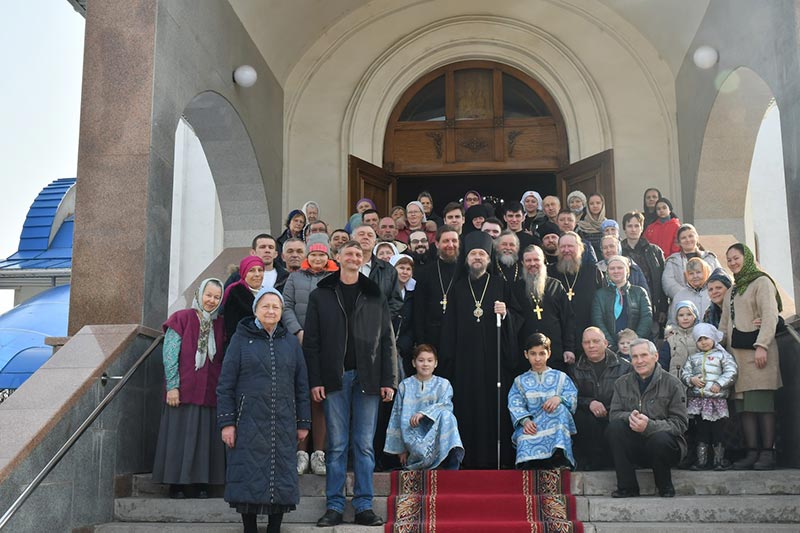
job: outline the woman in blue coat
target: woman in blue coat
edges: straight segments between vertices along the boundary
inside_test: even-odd
[[[257,515],[269,515],[268,533],[279,532],[283,514],[295,509],[299,499],[299,491],[295,452],[298,441],[306,438],[310,424],[310,397],[306,366],[302,350],[296,337],[289,334],[280,322],[284,304],[281,294],[273,288],[262,288],[255,296],[253,307],[254,317],[245,317],[240,321],[227,349],[217,390],[217,424],[227,449],[225,500],[242,515],[245,533],[257,531]]]

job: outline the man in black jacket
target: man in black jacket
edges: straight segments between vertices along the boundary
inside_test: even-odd
[[[608,413],[613,395],[614,384],[619,377],[631,371],[631,365],[608,348],[608,342],[599,328],[592,326],[584,329],[582,341],[583,355],[573,369],[573,380],[578,390],[578,405],[574,417],[578,432],[574,437],[574,450],[579,470],[595,470],[611,466],[612,458],[604,437],[604,433],[608,425]]]
[[[345,482],[349,446],[353,446],[355,484],[352,504],[356,512],[356,524],[378,526],[384,521],[372,511],[374,456],[373,442],[379,403],[392,401],[397,384],[397,357],[387,303],[377,284],[359,272],[363,257],[360,243],[350,240],[339,251],[340,270],[322,279],[309,297],[303,347],[307,362],[312,399],[323,403],[328,435],[326,489],[327,509],[316,525],[330,527],[341,523],[345,505]]]
[[[621,241],[622,255],[630,258],[641,268],[650,289],[654,326],[659,325],[663,326],[666,321],[666,315],[668,307],[667,299],[662,288],[662,276],[665,263],[665,259],[661,248],[648,242],[642,235],[644,228],[644,215],[636,210],[625,214],[622,221],[623,228],[626,238]]]
[[[377,241],[377,237],[373,228],[368,225],[362,225],[352,231],[352,239],[358,242],[362,248],[363,261],[359,271],[376,283],[386,298],[393,318],[400,314],[403,304],[403,300],[396,270],[387,262],[379,259],[372,253]]]

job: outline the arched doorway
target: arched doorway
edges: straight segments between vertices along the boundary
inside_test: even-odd
[[[349,165],[350,205],[364,195],[376,201],[380,211],[395,203],[406,204],[422,190],[431,191],[438,207],[459,199],[466,190],[475,189],[487,196],[517,200],[525,190],[534,189],[544,195],[552,194],[564,197],[575,187],[587,192],[601,191],[608,200],[607,212],[610,217],[614,214],[613,160],[611,149],[570,166],[566,126],[561,111],[550,93],[536,80],[515,68],[492,61],[462,61],[433,70],[416,81],[401,95],[388,120],[384,144],[383,169],[351,156]]]

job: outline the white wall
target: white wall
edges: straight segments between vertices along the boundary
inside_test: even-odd
[[[201,144],[188,122],[181,118],[176,129],[175,144],[172,219],[170,249],[170,264],[168,300],[170,307],[176,300],[207,266],[222,251],[224,234],[221,211],[212,174]]]
[[[792,269],[789,253],[790,246],[781,130],[780,113],[777,105],[771,105],[765,115],[757,137],[751,165],[748,192],[753,229],[758,243],[758,260],[766,271],[790,294],[794,294]]]
[[[403,91],[424,73],[451,62],[472,59],[488,59],[507,63],[538,79],[551,92],[561,108],[567,125],[571,161],[577,161],[611,147],[615,150],[616,194],[618,213],[641,207],[642,190],[651,185],[659,188],[680,207],[680,199],[673,73],[648,40],[615,12],[595,2],[494,2],[487,16],[485,0],[461,0],[447,3],[413,2],[401,6],[388,0],[377,0],[341,19],[311,46],[291,72],[285,85],[284,211],[312,198],[320,201],[322,218],[334,224],[343,222],[353,207],[346,205],[347,153],[351,153],[380,165],[387,118]]]

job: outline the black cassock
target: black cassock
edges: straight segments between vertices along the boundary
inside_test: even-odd
[[[522,350],[529,336],[535,333],[542,333],[551,339],[551,356],[547,363],[549,367],[566,372],[568,368],[563,359],[563,351],[576,352],[576,342],[575,321],[573,311],[568,299],[566,291],[558,280],[548,277],[545,283],[544,295],[535,301],[527,290],[524,278],[516,282],[512,288],[512,292],[522,313],[522,321],[518,336],[518,344]],[[526,371],[529,367],[528,362],[523,359],[519,364],[519,373]]]
[[[509,367],[509,360],[523,357],[516,346],[515,325],[519,318],[517,306],[501,277],[487,273],[475,281],[464,275],[455,282],[442,329],[440,367],[444,367],[443,375],[451,380],[454,392],[454,409],[465,451],[462,468],[469,469],[497,468],[497,424],[498,418],[497,395],[497,328],[493,302],[501,301],[507,304],[507,314],[501,325],[502,377],[500,412],[502,452],[502,466],[513,468],[514,456],[511,446],[511,425],[507,405],[507,394],[514,377]],[[479,321],[474,315],[476,299],[481,301],[482,316]],[[481,300],[485,287],[487,293]],[[473,296],[468,283],[472,284]]]
[[[572,291],[572,297],[570,301],[575,320],[575,336],[582,336],[583,331],[591,325],[591,311],[595,293],[600,284],[600,276],[596,267],[592,264],[582,263],[577,276],[561,274],[555,265],[548,266],[548,276],[561,282],[568,295]]]
[[[451,299],[454,286],[460,274],[461,270],[458,263],[446,263],[437,258],[415,273],[416,286],[414,292],[414,304],[412,318],[414,325],[414,344],[421,344],[425,343],[433,345],[437,350],[441,350],[440,335],[445,313],[444,306],[448,312],[452,309]],[[447,295],[447,305],[443,306],[445,291]],[[443,368],[438,368],[436,374],[442,375]]]

